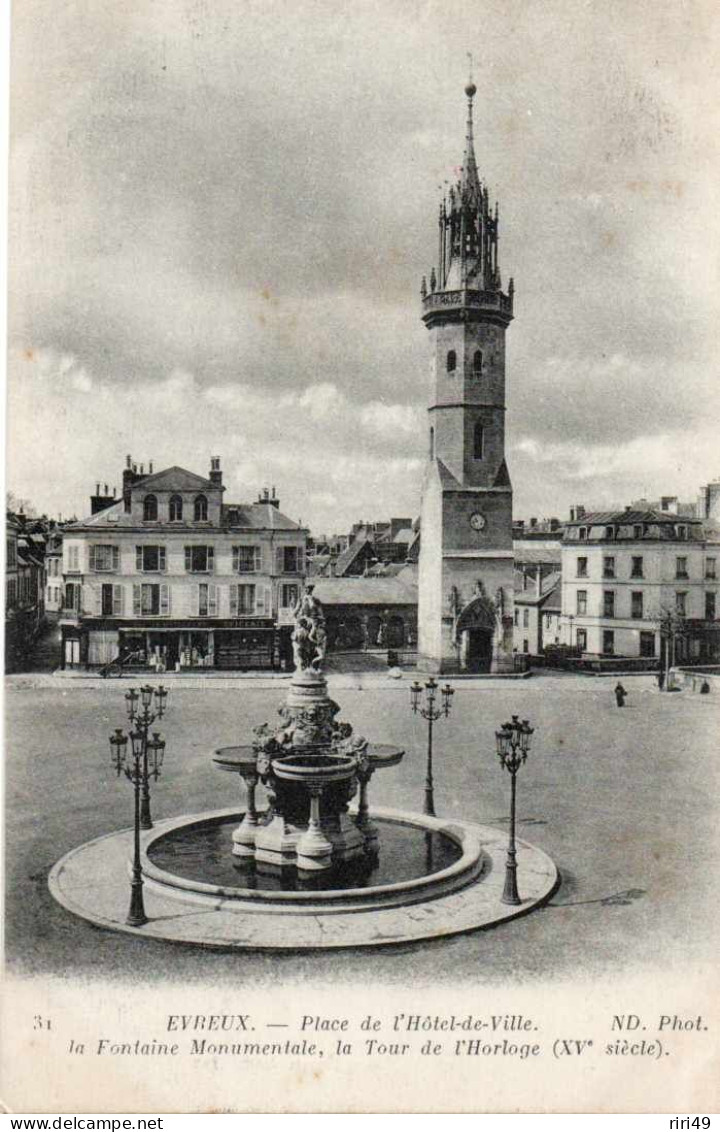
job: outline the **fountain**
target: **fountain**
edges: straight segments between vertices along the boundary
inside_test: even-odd
[[[246,785],[247,807],[243,820],[232,835],[232,854],[265,872],[297,869],[300,874],[331,873],[344,863],[355,861],[373,865],[379,854],[378,829],[369,819],[368,785],[375,770],[398,764],[405,752],[387,744],[369,744],[365,738],[354,736],[351,725],[336,719],[340,706],[330,698],[322,669],[326,639],[323,610],[309,585],[296,608],[293,641],[295,669],[286,702],[279,708],[280,723],[273,728],[266,723],[255,728],[253,745],[219,749],[214,760],[221,769],[238,772]],[[256,789],[260,782],[266,790],[270,805],[261,820],[256,809]],[[359,791],[357,815],[349,816],[349,804]]]
[[[517,908],[502,903],[506,833],[467,821],[369,805],[369,785],[375,772],[399,765],[405,752],[397,746],[370,742],[338,718],[340,709],[330,696],[323,668],[326,638],[323,611],[309,585],[296,607],[293,640],[295,669],[276,724],[255,726],[251,743],[218,748],[211,754],[215,768],[237,776],[243,783],[245,804],[155,822],[154,829],[141,833],[138,846],[147,922],[137,926],[125,923],[127,861],[133,839],[126,829],[73,849],[53,867],[48,883],[55,898],[74,914],[113,930],[210,947],[295,949],[370,946],[431,938],[491,925],[523,914],[545,902],[558,884],[557,869],[546,855],[525,841],[516,841],[525,898]]]

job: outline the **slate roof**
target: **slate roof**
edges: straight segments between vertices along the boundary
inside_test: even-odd
[[[680,522],[685,524],[698,522],[698,520],[649,509],[644,510],[621,510],[587,513],[578,519],[567,521],[564,526],[569,527],[596,526],[603,525],[651,523],[676,524]]]
[[[194,491],[225,490],[221,485],[217,485],[208,479],[179,466],[172,466],[158,472],[134,481],[132,485],[132,490],[139,488],[143,490],[189,492]]]
[[[347,571],[355,562],[364,550],[368,548],[372,550],[373,546],[372,542],[366,538],[354,542],[338,555],[335,565],[335,572],[336,576],[343,576]]]
[[[548,608],[548,603],[552,597],[556,597],[556,607],[560,609],[560,593],[561,571],[554,571],[541,580],[541,593],[539,597],[536,592],[534,580],[530,582],[530,587],[526,590],[519,588],[515,589],[514,598],[515,604],[530,605],[542,605],[544,610]]]
[[[352,604],[364,604],[371,605],[416,604],[418,599],[416,584],[401,577],[338,577],[317,579],[314,584],[314,594],[323,605]]]

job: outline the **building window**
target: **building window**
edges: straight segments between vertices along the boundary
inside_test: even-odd
[[[101,588],[99,604],[99,612],[104,616],[120,616],[123,612],[123,585],[103,584]]]
[[[80,572],[79,557],[79,545],[70,545],[68,548],[68,572]]]
[[[157,497],[151,494],[144,497],[143,504],[143,521],[156,521],[158,517],[158,508]]]
[[[634,525],[633,530],[633,536],[635,539],[639,539],[643,537],[643,529],[642,525]]]
[[[586,651],[587,647],[587,631],[583,628],[578,628],[576,632],[576,647],[582,651]]]
[[[207,498],[203,495],[198,495],[194,501],[194,521],[206,521],[208,517],[208,503]]]
[[[676,528],[676,535],[679,540],[683,540],[687,539],[687,526],[681,525]]]
[[[474,429],[474,459],[478,460],[482,460],[484,455],[484,429],[481,422],[476,422]]]
[[[65,608],[74,611],[79,612],[81,603],[81,585],[74,583],[68,583],[65,587]]]
[[[631,617],[634,619],[643,619],[643,591],[635,591],[631,593]]]
[[[474,352],[473,363],[473,370],[476,375],[482,374],[483,358],[482,351],[478,350]]]
[[[89,568],[90,572],[119,572],[119,547],[110,545],[91,545],[89,548]]]
[[[450,350],[447,354],[446,363],[446,369],[448,373],[454,372],[456,368],[457,362],[456,352],[454,350]]]
[[[643,557],[639,556],[632,556],[631,574],[631,578],[641,578],[644,576],[643,571]]]
[[[578,557],[576,564],[576,577],[585,578],[588,576],[588,561],[587,557]]]
[[[640,633],[640,656],[646,658],[653,658],[655,655],[655,633],[644,631]]]
[[[688,579],[687,562],[687,557],[676,557],[676,572],[675,577],[679,579]]]
[[[675,597],[676,598],[675,607],[676,614],[681,617],[685,617],[687,610],[687,592],[676,592]]]
[[[615,557],[607,556],[603,560],[603,577],[608,578],[615,578]]]
[[[587,611],[587,590],[578,590],[576,594],[576,615],[585,615]]]
[[[183,502],[181,496],[177,495],[172,495],[169,501],[169,521],[178,521],[182,520],[183,514]]]
[[[218,611],[217,606],[217,586],[206,583],[201,583],[198,585],[197,604],[197,612],[200,617],[216,616]]]
[[[529,652],[529,643],[527,639],[523,639],[523,652],[526,654],[530,653]]]
[[[214,565],[214,548],[211,546],[185,546],[185,571],[188,573],[212,573]]]
[[[296,584],[283,584],[281,587],[281,607],[284,609],[294,609],[298,603],[299,597],[299,586]]]
[[[252,615],[255,611],[255,593],[256,587],[252,584],[238,584],[230,586],[230,610],[231,616],[244,615]]]
[[[260,546],[237,546],[232,548],[233,562],[233,571],[236,573],[250,573],[259,572],[261,568],[261,550]]]
[[[133,614],[140,616],[150,616],[165,615],[170,613],[170,587],[165,584],[147,583],[133,584]]]
[[[17,562],[16,547],[14,539],[6,539],[6,568],[12,568],[16,566]]]
[[[529,611],[527,608],[523,610],[523,627],[529,627]]]
[[[302,547],[293,546],[277,547],[277,573],[291,574],[304,572],[304,556]]]
[[[434,459],[434,428],[431,426],[429,434],[429,448],[430,460]]]
[[[519,609],[516,608],[514,611],[514,622],[515,626],[519,626]]]
[[[610,526],[605,528],[605,540],[613,540],[615,536],[615,528]]]
[[[716,558],[707,558],[705,561],[705,579],[716,579]]]
[[[603,655],[614,655],[614,630],[603,630]]]
[[[578,531],[578,538],[582,541],[587,540],[587,527],[580,527]]]
[[[715,592],[705,592],[705,620],[715,620],[716,614],[716,596]]]
[[[615,591],[603,591],[603,616],[606,618],[615,618]]]
[[[159,573],[164,573],[166,569],[166,550],[164,546],[144,545],[146,546],[136,546],[136,571],[141,573],[146,572]]]

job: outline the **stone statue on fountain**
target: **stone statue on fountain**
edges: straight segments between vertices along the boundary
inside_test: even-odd
[[[294,628],[292,636],[294,662],[297,671],[301,672],[308,671],[320,675],[327,648],[327,636],[324,613],[320,602],[314,595],[314,585],[308,585],[294,609]]]

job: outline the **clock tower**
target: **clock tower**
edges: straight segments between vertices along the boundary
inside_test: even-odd
[[[438,672],[477,671],[497,672],[512,671],[513,565],[512,532],[512,489],[505,459],[505,332],[513,317],[513,281],[503,290],[498,260],[499,217],[497,204],[491,209],[488,189],[479,178],[474,149],[472,104],[477,89],[471,81],[465,88],[468,104],[466,145],[461,177],[440,205],[438,265],[422,283],[422,318],[429,332],[432,380],[428,419],[428,463],[423,490],[419,571],[419,664]]]

